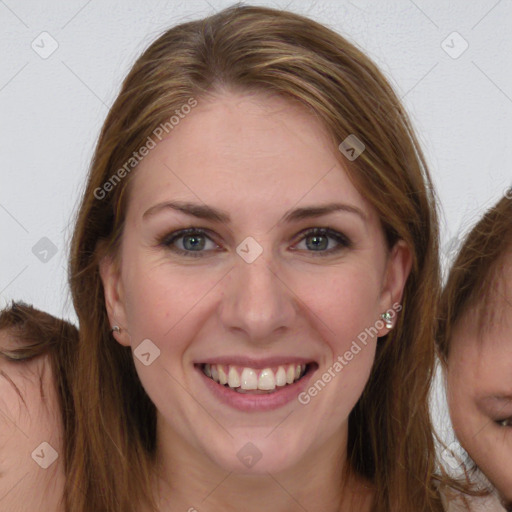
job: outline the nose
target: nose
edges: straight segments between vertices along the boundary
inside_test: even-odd
[[[242,331],[249,342],[265,345],[270,344],[289,330],[296,318],[297,312],[297,300],[291,289],[287,285],[283,273],[272,268],[267,260],[262,255],[250,264],[241,259],[235,263],[235,267],[228,275],[220,310],[221,321],[225,328],[239,336]]]

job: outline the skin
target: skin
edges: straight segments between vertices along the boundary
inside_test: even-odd
[[[42,355],[21,363],[7,360],[0,356],[0,510],[24,511],[33,510],[49,510],[57,512],[64,512],[64,506],[61,500],[65,483],[64,464],[63,428],[55,380],[48,355]],[[10,350],[21,347],[21,343],[6,329],[0,331],[0,346]],[[53,457],[56,451],[57,457]]]
[[[492,304],[486,317],[487,323],[484,330],[479,334],[477,322],[478,315],[474,309],[468,311],[458,322],[451,339],[447,378],[449,408],[455,432],[461,444],[482,471],[498,490],[505,504],[512,509],[512,378],[510,370],[512,366],[512,346],[510,342],[512,335],[512,254],[507,256],[502,272],[497,279],[497,285],[493,290]]]
[[[319,363],[313,381],[349,349],[359,333],[379,320],[381,314],[400,300],[411,265],[410,251],[402,241],[389,251],[376,212],[353,185],[343,167],[342,158],[315,117],[298,106],[277,97],[225,92],[202,102],[140,163],[133,180],[118,262],[105,257],[100,267],[110,321],[122,329],[115,335],[118,342],[134,349],[147,337],[160,349],[160,356],[149,367],[134,359],[141,382],[158,410],[158,448],[161,477],[159,484],[161,510],[256,511],[271,507],[275,511],[296,511],[299,505],[311,512],[359,509],[370,510],[372,493],[366,482],[355,478],[345,482],[346,490],[342,494],[340,485],[346,454],[348,415],[361,395],[372,368],[377,340],[373,338],[307,406],[294,401],[270,412],[242,412],[219,402],[207,388],[192,363],[208,357],[241,355],[257,358],[286,355],[306,357]],[[158,242],[161,236],[192,226],[211,230],[200,257],[178,255]],[[229,223],[198,219],[168,208],[143,218],[145,211],[157,204],[173,200],[190,201],[223,209],[232,216]],[[345,210],[291,223],[278,222],[289,209],[338,201],[358,209],[363,216]],[[328,226],[350,238],[351,246],[344,247],[331,238],[322,252],[340,246],[341,250],[322,257],[300,232],[308,228]],[[264,252],[249,265],[235,252],[238,245],[249,235],[258,241]],[[244,467],[236,453],[249,442],[257,446],[262,458],[251,468]],[[184,238],[174,241],[174,246],[184,250]],[[390,331],[382,326],[378,337]]]

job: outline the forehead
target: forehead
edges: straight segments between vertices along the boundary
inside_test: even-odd
[[[341,199],[365,209],[368,214],[372,213],[369,204],[356,189],[347,172],[341,155],[320,121],[304,107],[283,97],[255,94],[231,93],[201,101],[139,164],[133,180],[133,202],[135,208],[147,208],[149,204],[174,198],[200,200],[208,204],[217,205],[253,215],[253,207],[263,212],[277,203],[286,208],[300,201],[313,202],[317,200],[334,201]]]
[[[512,255],[507,253],[494,263],[489,275],[488,281],[482,291],[478,301],[475,306],[474,314],[478,323],[477,328],[479,336],[484,342],[489,342],[494,339],[500,340],[504,337],[499,333],[509,332],[512,328]]]
[[[483,295],[480,301],[463,314],[455,326],[450,342],[450,354],[449,361],[450,371],[466,375],[472,382],[472,386],[477,388],[489,385],[502,383],[505,376],[512,375],[512,273],[511,258],[507,257],[498,267],[493,279],[489,284],[489,293]],[[512,379],[507,377],[507,381],[512,387]]]

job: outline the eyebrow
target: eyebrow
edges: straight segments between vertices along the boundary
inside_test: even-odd
[[[157,204],[145,211],[142,217],[145,219],[167,209],[175,210],[197,218],[222,223],[231,223],[231,216],[225,211],[207,205],[181,201],[171,201]],[[345,212],[354,214],[358,216],[365,222],[367,221],[367,215],[359,208],[352,205],[341,203],[329,203],[322,205],[315,205],[293,209],[286,212],[278,223],[279,224],[284,222],[289,223],[294,222],[308,218],[314,218],[336,212]]]

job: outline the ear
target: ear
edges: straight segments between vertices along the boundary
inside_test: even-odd
[[[111,327],[118,326],[121,330],[112,332],[113,337],[122,345],[130,346],[131,342],[129,334],[126,328],[127,325],[124,298],[124,292],[118,263],[116,258],[106,255],[100,260],[99,267],[100,274],[104,290],[105,303],[109,320]]]
[[[381,314],[387,311],[392,315],[391,322],[396,325],[396,314],[402,308],[399,305],[402,299],[403,293],[412,265],[412,255],[408,245],[403,240],[399,240],[395,244],[388,255],[380,301]],[[379,330],[379,337],[386,335],[392,328],[384,327]]]

